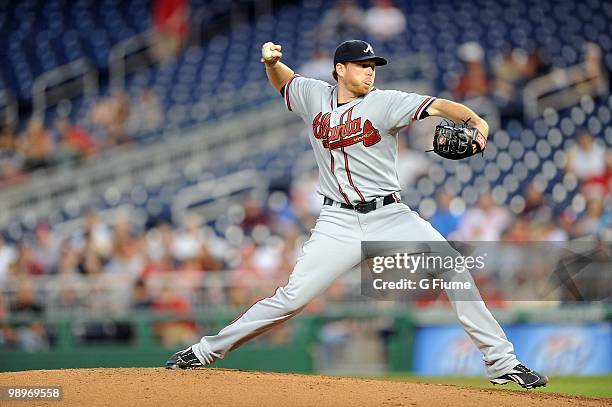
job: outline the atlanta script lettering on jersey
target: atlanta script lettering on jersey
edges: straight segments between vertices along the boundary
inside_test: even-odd
[[[330,126],[331,112],[324,113],[320,112],[315,116],[312,124],[314,137],[321,140],[325,148],[334,149],[345,147],[361,142],[365,147],[369,147],[379,142],[381,138],[379,131],[372,125],[371,121],[366,119],[362,126],[361,116],[352,120],[352,113],[353,109],[352,107],[343,114],[346,118],[339,125],[332,127]]]

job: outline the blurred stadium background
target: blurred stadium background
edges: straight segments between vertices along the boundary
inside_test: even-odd
[[[226,2],[203,0],[24,0],[0,0],[0,370],[97,366],[160,366],[170,353],[218,329],[254,301],[285,282],[323,201],[314,192],[317,174],[307,135],[299,118],[288,113],[267,80],[259,59],[261,45],[269,40],[282,44],[285,63],[304,75],[331,81],[331,55],[339,41],[363,37],[392,62],[377,72],[378,86],[441,96],[463,101],[488,119],[492,129],[485,155],[460,162],[445,161],[423,152],[431,146],[433,118],[411,126],[401,133],[400,170],[404,201],[451,239],[516,242],[582,240],[607,243],[611,240],[612,114],[609,73],[612,68],[612,4],[605,1],[450,0],[420,1],[245,0]],[[236,351],[218,366],[265,370],[362,374],[409,371],[422,375],[482,375],[479,353],[459,327],[447,303],[380,303],[359,296],[359,273],[349,273],[294,320]],[[487,301],[515,344],[518,354],[529,366],[556,375],[612,374],[612,309],[609,302],[512,302],[500,291]],[[518,284],[524,269],[507,269],[504,281]],[[610,260],[602,282],[610,289]]]

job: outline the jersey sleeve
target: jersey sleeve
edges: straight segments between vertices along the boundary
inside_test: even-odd
[[[317,80],[303,77],[295,74],[282,89],[282,95],[288,110],[294,112],[300,116],[306,116],[309,109],[309,103],[313,103],[323,91],[329,87],[327,83]]]
[[[425,112],[428,106],[436,99],[435,97],[397,91],[387,91],[390,100],[388,104],[387,114],[387,118],[389,121],[390,128],[401,128],[408,125],[413,121],[420,120],[428,116]]]

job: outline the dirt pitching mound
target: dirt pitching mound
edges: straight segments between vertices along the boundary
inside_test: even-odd
[[[140,368],[106,369],[86,369],[52,370],[0,373],[0,386],[63,386],[64,400],[56,405],[67,406],[124,406],[178,406],[182,405],[225,406],[362,406],[487,406],[599,406],[608,405],[609,400],[521,391],[488,390],[431,384],[291,374],[252,372],[211,368],[187,371],[158,368]],[[26,405],[50,405],[54,402],[30,402]]]

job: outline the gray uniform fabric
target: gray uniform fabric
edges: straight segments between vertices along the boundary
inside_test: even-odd
[[[384,196],[400,190],[397,172],[398,144],[397,135],[400,130],[416,119],[420,119],[424,111],[435,98],[391,90],[374,89],[365,96],[341,106],[337,106],[337,87],[322,81],[295,76],[285,87],[284,97],[287,108],[300,116],[312,130],[310,139],[319,169],[319,183],[317,191],[322,195],[339,202],[356,204],[370,200],[378,196]]]
[[[357,266],[361,260],[361,241],[444,241],[443,237],[426,221],[401,202],[392,203],[365,214],[340,207],[340,203],[359,203],[394,193],[399,202],[399,185],[397,173],[397,132],[412,121],[422,119],[424,110],[435,98],[390,90],[373,90],[365,96],[341,106],[337,107],[337,88],[324,82],[295,76],[285,87],[284,99],[288,109],[298,114],[312,130],[310,137],[319,170],[319,193],[334,200],[334,204],[323,208],[310,238],[305,244],[286,285],[276,289],[272,296],[258,301],[216,335],[205,336],[191,348],[204,364],[221,357],[250,339],[293,317],[315,297],[321,294],[341,275]],[[519,363],[502,329],[481,300],[456,301],[448,294],[460,324],[481,352],[488,377],[495,378],[508,372]],[[466,279],[472,281],[469,273],[453,273],[442,277],[448,280]]]

